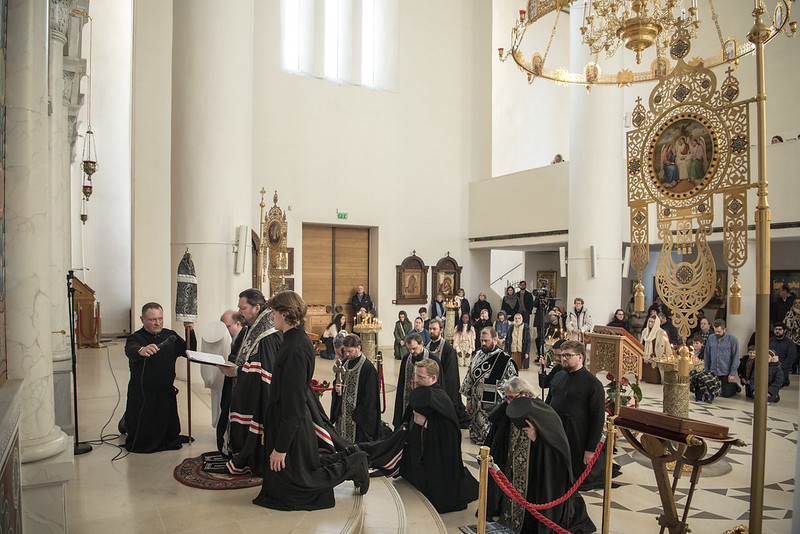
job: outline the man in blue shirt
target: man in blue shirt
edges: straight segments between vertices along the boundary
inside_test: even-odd
[[[709,337],[703,351],[705,364],[703,370],[712,372],[719,377],[722,387],[722,397],[732,397],[742,389],[737,384],[737,373],[739,345],[738,340],[727,332],[725,320],[718,319],[713,322],[714,330],[714,335]]]

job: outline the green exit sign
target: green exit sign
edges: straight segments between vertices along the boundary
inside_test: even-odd
[[[348,218],[348,214],[343,212],[337,212],[337,218],[340,219],[346,219]]]

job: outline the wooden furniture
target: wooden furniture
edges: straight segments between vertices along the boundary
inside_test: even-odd
[[[95,291],[89,286],[76,277],[73,278],[74,298],[74,308],[77,315],[77,320],[75,326],[75,337],[78,347],[84,347],[101,348],[100,339],[101,335],[99,305],[95,300]]]
[[[615,414],[619,414],[620,378],[628,373],[633,373],[638,384],[642,373],[642,360],[645,347],[623,328],[597,325],[587,337],[592,344],[591,355],[589,362],[589,369],[592,374],[596,374],[602,371],[610,372],[616,380]]]
[[[694,493],[703,467],[715,463],[724,457],[732,446],[745,446],[744,441],[729,436],[727,427],[697,420],[673,416],[653,411],[622,406],[619,410],[619,415],[609,420],[609,435],[613,433],[614,427],[618,428],[627,441],[639,452],[651,460],[664,512],[657,519],[661,526],[660,534],[667,530],[671,534],[684,534],[690,531],[686,522]],[[685,464],[691,468],[690,485],[682,515],[679,520],[674,494]],[[604,495],[604,517],[610,508],[610,478]],[[717,442],[720,446],[718,450],[707,457],[708,441]],[[672,483],[670,485],[667,463],[675,461]]]

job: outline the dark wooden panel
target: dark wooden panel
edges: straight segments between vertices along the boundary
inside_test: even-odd
[[[369,279],[369,230],[360,228],[348,228],[336,227],[335,232],[335,298],[337,303],[347,303],[345,310],[349,323],[355,311],[349,304],[351,298],[356,291],[359,284],[363,284],[366,292],[370,294]]]
[[[303,266],[303,299],[310,305],[330,305],[333,280],[332,275],[332,261],[333,257],[332,238],[332,227],[328,226],[307,225],[303,224],[302,250]]]

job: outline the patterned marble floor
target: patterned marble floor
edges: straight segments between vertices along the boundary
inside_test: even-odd
[[[111,462],[118,449],[110,445],[100,446],[87,455],[76,457],[76,478],[67,485],[69,531],[83,533],[106,532],[263,532],[266,524],[271,532],[331,532],[322,512],[303,519],[301,528],[249,503],[258,489],[212,492],[185,487],[172,480],[172,469],[184,457],[214,448],[214,434],[210,422],[210,396],[200,381],[199,373],[193,373],[192,405],[194,444],[181,450],[148,455],[133,455]],[[691,401],[691,417],[729,426],[731,433],[748,443],[747,447],[733,449],[724,461],[703,471],[687,520],[694,534],[719,533],[748,521],[753,402],[742,397],[716,400],[712,405]],[[792,376],[793,384],[781,391],[781,403],[769,405],[763,533],[791,533],[798,418],[798,376]],[[111,417],[118,397],[123,408],[128,375],[121,342],[112,342],[106,349],[83,349],[79,355],[79,404],[81,439],[94,439],[109,419],[113,421],[105,431],[114,430],[122,408]],[[622,466],[622,474],[614,480],[621,485],[611,491],[610,532],[622,534],[657,533],[659,529],[655,519],[661,512],[654,476],[646,460],[622,440],[614,459]],[[475,524],[476,503],[466,510],[441,516],[448,532],[457,533],[460,526]],[[383,419],[390,419],[398,366],[392,358],[386,362],[387,410]],[[583,492],[591,518],[599,527],[602,519],[602,491]],[[643,383],[645,408],[660,409],[661,387]],[[477,446],[470,443],[464,432],[463,457],[470,470],[477,474]],[[689,487],[689,475],[683,476],[675,493],[680,513]],[[332,379],[330,362],[317,359],[316,379]],[[186,402],[184,390],[178,398],[182,422],[186,422]],[[535,385],[536,369],[522,372]]]

